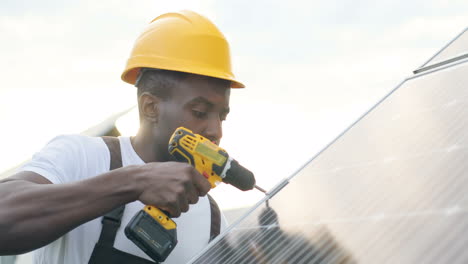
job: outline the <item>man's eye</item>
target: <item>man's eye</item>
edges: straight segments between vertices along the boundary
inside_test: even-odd
[[[207,117],[207,113],[205,112],[194,110],[192,110],[193,115],[197,118],[202,119],[206,118]]]

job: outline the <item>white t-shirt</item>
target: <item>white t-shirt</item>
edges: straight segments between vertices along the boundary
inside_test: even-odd
[[[55,184],[68,183],[83,180],[109,171],[110,161],[110,152],[101,138],[78,135],[67,135],[57,137],[51,141],[39,152],[34,155],[31,161],[24,165],[20,170],[25,171],[31,171],[39,174]],[[101,216],[77,227],[55,241],[35,251],[33,259],[33,264],[84,264],[88,262],[95,245],[98,240],[102,227]],[[189,211],[174,219],[177,225],[178,244],[164,263],[171,263],[178,264],[187,262],[207,245],[209,241],[211,218],[210,204],[206,196],[200,198],[198,203],[190,206]],[[141,202],[136,201],[126,205],[121,224],[116,236],[114,247],[119,250],[150,260],[150,258],[125,236],[123,230],[133,216],[145,206]],[[123,166],[145,164],[133,149],[129,137],[119,137],[121,146]],[[221,216],[221,231],[225,228],[226,224],[225,218]]]

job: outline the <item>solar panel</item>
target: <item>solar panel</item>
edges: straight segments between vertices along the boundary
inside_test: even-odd
[[[419,68],[415,73],[421,72],[425,70],[434,68],[444,64],[459,60],[459,59],[463,59],[468,57],[468,27],[457,36],[457,37],[450,42],[436,54]]]
[[[468,263],[468,201],[468,59],[408,78],[294,175],[282,182],[240,220],[210,244],[206,250],[193,259],[191,263],[425,263]],[[307,131],[296,131],[297,141],[307,138]]]

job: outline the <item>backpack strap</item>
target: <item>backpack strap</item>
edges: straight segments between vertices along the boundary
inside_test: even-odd
[[[221,216],[219,208],[215,200],[208,194],[208,198],[210,203],[211,218],[210,237],[210,242],[220,234]]]

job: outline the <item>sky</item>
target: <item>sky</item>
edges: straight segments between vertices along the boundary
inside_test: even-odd
[[[133,106],[136,101],[136,88],[121,81],[120,76],[136,37],[151,20],[162,13],[184,9],[194,10],[206,16],[218,26],[230,42],[234,73],[248,88],[231,92],[231,112],[224,125],[224,137],[220,145],[244,165],[255,173],[258,185],[268,190],[297,170],[367,110],[468,26],[468,2],[464,0],[371,1],[367,0],[291,1],[255,1],[249,0],[221,1],[91,0],[58,1],[4,0],[0,5],[0,72],[2,81],[0,87],[0,173],[28,158],[56,135],[82,132],[113,114]],[[233,208],[253,204],[261,198],[261,193],[254,191],[243,193],[229,186],[219,186],[211,191],[222,208]],[[134,112],[120,122],[126,135],[131,135],[138,123]]]

